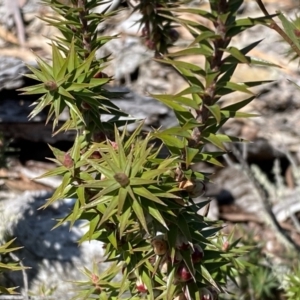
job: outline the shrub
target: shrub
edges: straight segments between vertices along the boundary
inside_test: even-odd
[[[232,38],[258,24],[272,24],[271,16],[236,19],[237,12],[244,0],[209,0],[210,11],[186,7],[179,1],[158,0],[154,1],[139,1],[134,8],[142,14],[140,22],[145,43],[154,53],[154,57],[159,63],[173,67],[184,79],[189,87],[174,95],[151,95],[173,110],[177,119],[177,125],[171,128],[143,132],[143,122],[135,120],[137,126],[134,132],[128,134],[127,125],[133,122],[132,117],[112,103],[111,98],[119,96],[105,89],[111,78],[103,72],[109,61],[109,57],[96,58],[96,52],[106,43],[117,36],[98,36],[97,26],[119,12],[108,9],[101,13],[94,13],[94,8],[108,1],[90,0],[73,0],[67,3],[53,0],[44,2],[56,11],[57,16],[45,16],[44,21],[60,30],[61,36],[52,38],[52,64],[37,56],[38,69],[28,65],[32,73],[29,77],[41,83],[22,89],[25,94],[41,94],[30,116],[32,117],[48,107],[48,122],[53,123],[53,133],[69,130],[77,131],[73,147],[67,153],[51,147],[58,167],[43,176],[61,175],[61,183],[44,207],[63,198],[77,198],[72,211],[58,225],[69,221],[71,225],[80,219],[89,221],[89,230],[80,241],[99,240],[105,244],[105,261],[110,263],[105,272],[85,271],[89,281],[81,283],[77,298],[110,299],[217,299],[219,294],[225,292],[227,282],[248,266],[241,258],[249,247],[238,246],[239,240],[233,241],[233,233],[226,237],[221,232],[222,224],[199,214],[199,210],[205,206],[209,207],[209,201],[198,203],[194,200],[204,192],[209,175],[196,168],[198,162],[221,165],[217,158],[227,152],[225,145],[242,139],[221,133],[222,126],[230,119],[253,116],[239,111],[256,97],[250,88],[258,86],[265,82],[232,82],[232,75],[239,64],[273,66],[270,63],[252,58],[248,54],[260,41],[239,49],[230,45]],[[184,26],[193,38],[192,44],[180,50],[170,52],[170,47],[178,38],[176,26]],[[220,104],[223,96],[233,97],[236,91],[246,94],[245,100],[226,106]],[[187,55],[197,55],[204,58],[203,66],[184,61]],[[168,158],[159,158],[160,148],[154,144],[158,138],[168,150]],[[62,126],[58,126],[58,118],[66,108],[71,116]],[[207,22],[203,23],[182,18],[183,13],[191,14]],[[102,115],[110,115],[108,122],[101,119]],[[209,150],[208,145],[213,145],[216,150]]]

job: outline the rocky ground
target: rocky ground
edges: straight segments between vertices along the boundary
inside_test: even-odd
[[[55,30],[47,26],[38,18],[53,12],[33,0],[25,0],[19,5],[23,16],[25,33],[24,37],[13,14],[7,15],[8,7],[12,8],[12,1],[3,0],[0,9],[0,131],[2,135],[0,153],[0,209],[1,213],[0,240],[4,233],[17,237],[18,244],[26,246],[18,255],[24,264],[32,267],[24,279],[24,274],[17,272],[2,279],[20,286],[23,293],[29,291],[40,297],[53,288],[54,298],[71,292],[72,284],[59,285],[60,279],[71,280],[80,279],[79,268],[101,262],[102,246],[98,244],[86,244],[78,248],[75,241],[84,231],[84,224],[77,224],[70,233],[66,227],[49,233],[48,229],[54,225],[52,219],[60,217],[69,210],[73,200],[67,199],[59,205],[42,212],[36,210],[59,183],[59,178],[44,180],[31,180],[44,171],[54,167],[43,158],[51,155],[47,143],[66,150],[70,147],[74,136],[62,134],[52,137],[50,127],[44,126],[45,115],[41,114],[29,123],[27,117],[34,98],[21,96],[15,89],[33,83],[21,75],[27,72],[25,64],[35,64],[35,54],[50,59],[51,53],[47,38],[57,34]],[[253,232],[254,239],[267,241],[264,246],[265,251],[281,259],[284,246],[284,236],[270,225],[268,209],[269,206],[287,235],[291,236],[294,243],[300,247],[300,225],[298,219],[300,209],[299,188],[300,137],[299,132],[300,108],[300,94],[298,89],[291,81],[300,85],[298,62],[290,62],[283,54],[287,48],[276,33],[264,27],[257,27],[244,33],[232,43],[241,46],[257,40],[264,39],[250,54],[258,58],[276,63],[280,68],[255,67],[243,66],[238,68],[234,76],[236,81],[275,80],[256,91],[259,96],[244,110],[261,116],[250,119],[229,121],[225,128],[226,133],[245,137],[250,142],[244,145],[237,144],[231,149],[233,153],[224,158],[225,168],[219,169],[206,166],[201,166],[214,173],[206,195],[212,199],[210,214],[212,218],[220,218],[231,224],[238,223],[249,232]],[[134,24],[139,18],[138,14],[131,14],[127,7],[116,19],[106,24],[104,30],[107,34],[120,33],[120,38],[109,42],[97,55],[112,54],[114,60],[105,72],[115,77],[109,89],[129,92],[124,99],[115,100],[116,104],[131,115],[145,119],[147,128],[173,125],[176,121],[169,109],[153,100],[149,95],[153,93],[175,93],[185,87],[184,81],[171,69],[152,60],[153,53],[146,48],[140,38],[139,26]],[[281,10],[291,17],[295,17],[297,1],[288,0],[277,1],[264,1],[270,13]],[[260,15],[256,1],[245,1],[239,15]],[[173,50],[187,44],[191,38],[184,29],[179,28],[180,37]],[[242,98],[237,92],[234,98],[224,98],[223,103],[231,103]],[[190,62],[202,64],[201,57],[187,57]],[[206,1],[193,1],[193,5],[207,6]],[[262,195],[257,183],[268,192],[268,197]],[[69,117],[63,114],[62,119]]]

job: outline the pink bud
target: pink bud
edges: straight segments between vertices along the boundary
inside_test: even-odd
[[[182,264],[180,265],[179,266],[177,270],[176,276],[176,280],[177,279],[182,282],[186,282],[192,279],[192,275],[189,270],[186,266],[187,265]]]
[[[99,151],[95,151],[90,155],[89,159],[101,159],[102,156],[101,155]]]
[[[71,153],[66,152],[68,153],[65,153],[64,157],[63,164],[66,168],[72,168],[74,163],[73,164],[73,160],[70,154]]]
[[[94,77],[95,78],[108,78],[108,75],[106,73],[102,72],[99,72],[95,74]]]
[[[91,108],[90,104],[86,102],[82,102],[81,104],[81,108],[84,110],[86,110],[86,111],[91,109]]]
[[[148,38],[145,42],[146,47],[150,49],[150,50],[154,50],[156,46],[154,41],[153,41],[149,39]]]
[[[97,274],[93,274],[92,273],[91,278],[93,284],[97,284],[99,280],[99,276],[95,275]]]
[[[136,287],[138,291],[138,292],[143,293],[147,293],[148,290],[146,286],[142,281],[140,278],[139,278],[136,283]]]
[[[222,246],[222,250],[225,251],[227,251],[229,247],[230,246],[228,241],[225,241]]]
[[[110,143],[112,146],[114,150],[118,150],[118,144],[116,142],[112,141],[110,141]]]
[[[300,35],[300,30],[298,29],[294,29],[294,33],[299,39]]]

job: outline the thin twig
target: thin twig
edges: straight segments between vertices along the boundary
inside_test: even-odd
[[[92,51],[91,38],[91,31],[88,24],[87,17],[89,13],[89,11],[87,7],[87,1],[85,0],[78,0],[77,6],[81,9],[79,13],[79,18],[82,26],[81,31],[82,29],[82,40],[85,51],[86,49],[85,57],[87,58],[91,52]]]
[[[300,57],[300,50],[295,44],[292,40],[281,28],[272,18],[271,23],[269,26],[270,28],[275,30],[291,47],[296,54],[297,52],[298,57]],[[256,0],[256,1],[264,15],[270,17],[270,15],[264,5],[262,1],[263,0]]]
[[[247,162],[243,159],[242,155],[238,149],[232,144],[230,144],[230,149],[240,163],[247,176],[252,183],[256,190],[258,194],[264,209],[268,216],[274,229],[276,229],[279,235],[285,242],[288,246],[292,248],[298,252],[300,251],[300,246],[296,244],[283,228],[282,228],[273,212],[271,203],[270,202],[268,196],[263,188],[261,188],[260,184],[257,179],[256,179]]]

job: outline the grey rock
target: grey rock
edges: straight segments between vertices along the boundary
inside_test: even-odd
[[[127,113],[131,116],[138,119],[145,120],[145,125],[149,130],[153,126],[157,128],[161,126],[165,127],[169,127],[175,123],[176,121],[174,113],[167,107],[163,104],[153,98],[140,95],[134,92],[127,88],[117,87],[108,88],[111,92],[124,92],[124,96],[119,99],[112,99],[112,102],[118,106],[121,110]],[[129,131],[133,130],[138,125],[134,124],[128,127]],[[105,121],[112,117],[107,115],[102,118]]]
[[[138,37],[130,36],[126,36],[126,38],[120,39],[114,39],[108,42],[98,51],[97,56],[102,57],[107,55],[111,55],[114,59],[112,62],[114,77],[118,84],[123,78],[126,81],[127,85],[130,85],[130,75],[138,69],[141,65],[150,60],[153,56],[152,51],[147,50],[147,48],[141,44],[141,39]],[[111,32],[111,34],[115,34],[119,32]]]
[[[1,217],[0,228],[0,241],[6,236],[17,237],[16,244],[25,247],[15,253],[18,258],[22,261],[23,265],[31,268],[26,271],[29,289],[31,293],[38,294],[41,287],[48,289],[55,288],[53,296],[57,299],[70,299],[74,292],[74,285],[70,281],[84,279],[80,271],[85,266],[91,269],[93,264],[102,260],[104,252],[102,243],[97,241],[85,242],[78,246],[77,242],[85,232],[84,222],[78,222],[70,229],[68,223],[53,230],[52,229],[58,219],[65,217],[71,209],[74,203],[73,199],[65,199],[55,203],[43,210],[39,209],[50,195],[48,192],[26,192],[19,195],[9,195],[5,194],[5,199],[0,200],[0,213]],[[22,272],[8,272],[7,277],[14,285],[19,286],[22,294],[26,295],[26,282],[24,285],[24,277]]]
[[[21,60],[14,57],[7,56],[3,56],[1,57],[0,58],[0,91],[3,89],[15,89],[19,88],[24,84],[23,75],[23,74],[28,73],[28,69],[25,65]]]
[[[300,96],[299,89],[295,84],[299,83],[299,78],[291,78],[292,82],[285,77],[281,76],[282,77],[275,81],[260,88],[258,95],[258,101],[263,102],[264,110],[270,113],[278,112],[278,113],[286,111],[290,111],[300,107]]]

